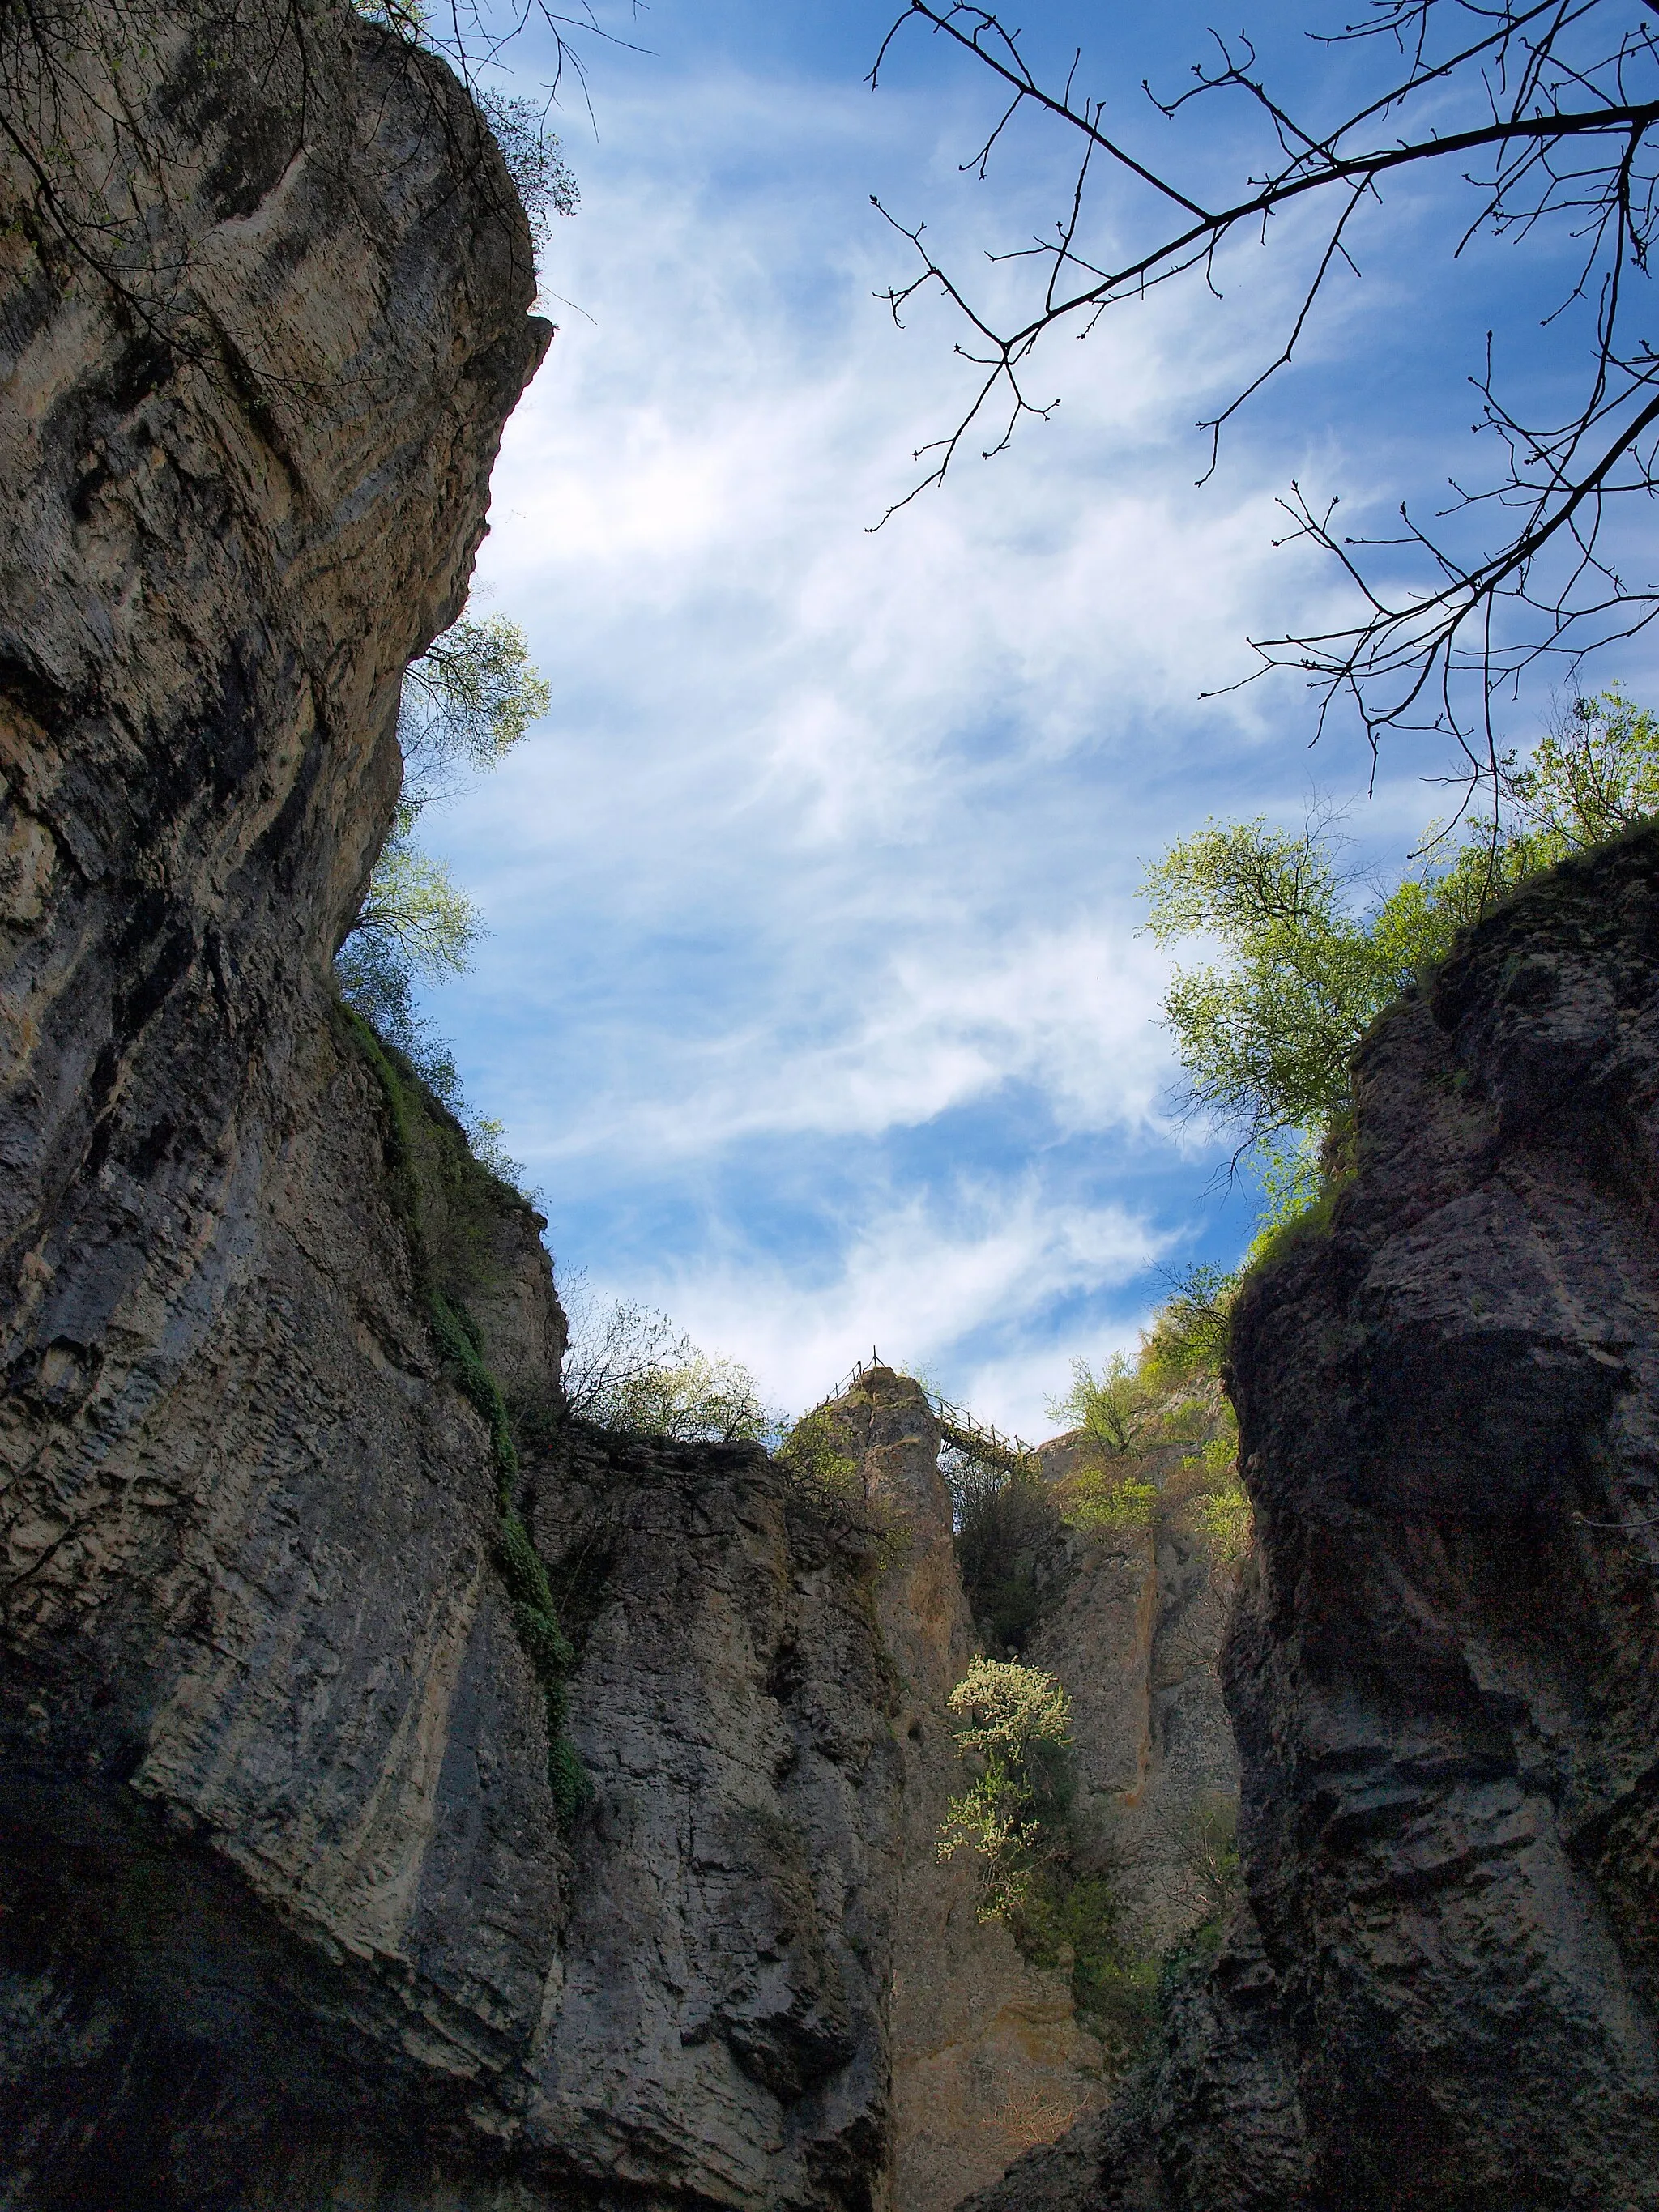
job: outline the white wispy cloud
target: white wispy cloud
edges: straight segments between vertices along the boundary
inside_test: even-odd
[[[704,1344],[740,1345],[773,1402],[789,1413],[814,1402],[869,1351],[930,1373],[952,1369],[955,1347],[988,1326],[1084,1291],[1127,1283],[1158,1256],[1165,1243],[1142,1221],[1115,1205],[1072,1212],[1056,1208],[1037,1177],[1026,1173],[996,1186],[958,1185],[944,1201],[890,1191],[882,1207],[854,1225],[830,1268],[804,1268],[739,1252],[703,1252],[629,1280],[630,1293],[667,1309]],[[975,1402],[988,1414],[1030,1434],[1042,1426],[1042,1392],[1064,1385],[1070,1346],[1054,1346],[1030,1368],[984,1366]]]
[[[1203,1176],[1172,1200],[1168,1048],[1155,1020],[1164,969],[1137,928],[1141,866],[1208,811],[1296,811],[1307,769],[1266,692],[1200,702],[1245,668],[1244,634],[1325,606],[1326,581],[1300,554],[1266,555],[1287,456],[1245,453],[1201,493],[1190,425],[1230,363],[1203,298],[1168,297],[1103,326],[1055,422],[869,532],[915,473],[908,451],[951,419],[950,333],[926,307],[898,333],[870,298],[902,264],[864,200],[871,185],[957,222],[959,118],[915,100],[779,84],[726,67],[611,100],[577,222],[560,228],[549,288],[579,303],[505,437],[480,583],[525,626],[556,701],[544,727],[434,830],[493,926],[476,975],[434,1002],[471,1084],[547,1191],[557,1249],[606,1288],[659,1302],[707,1345],[747,1358],[782,1406],[814,1397],[861,1346],[923,1360],[1029,1433],[1073,1352],[1124,1340],[1158,1288],[1148,1270],[1191,1233]],[[1248,351],[1275,305],[1267,285],[1226,341]]]

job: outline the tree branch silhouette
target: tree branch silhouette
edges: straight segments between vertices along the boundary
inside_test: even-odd
[[[875,526],[944,479],[972,442],[986,459],[1004,452],[1027,417],[1047,418],[1059,402],[1033,385],[1037,353],[1058,331],[1086,337],[1108,312],[1186,277],[1218,288],[1218,257],[1298,209],[1324,212],[1272,356],[1206,421],[1208,478],[1238,414],[1292,363],[1335,269],[1358,270],[1351,242],[1357,217],[1380,208],[1379,185],[1399,173],[1451,172],[1474,204],[1449,251],[1454,259],[1482,235],[1537,246],[1540,282],[1557,285],[1539,319],[1547,327],[1577,305],[1590,311],[1577,390],[1559,421],[1534,422],[1497,391],[1490,333],[1484,367],[1471,378],[1497,464],[1483,483],[1451,485],[1449,503],[1426,519],[1401,506],[1399,532],[1373,538],[1340,532],[1336,499],[1315,501],[1294,483],[1282,501],[1288,532],[1333,556],[1355,601],[1351,618],[1320,633],[1254,637],[1244,684],[1285,667],[1304,675],[1317,700],[1316,734],[1338,704],[1352,708],[1374,748],[1391,729],[1435,728],[1456,738],[1476,778],[1493,772],[1493,703],[1543,664],[1571,682],[1585,656],[1644,629],[1659,611],[1659,573],[1626,574],[1611,540],[1609,514],[1659,486],[1659,355],[1639,329],[1659,204],[1654,138],[1659,114],[1659,0],[1376,0],[1366,16],[1319,37],[1376,66],[1346,111],[1304,114],[1269,85],[1248,34],[1212,40],[1190,84],[1170,98],[1139,86],[1151,112],[1173,122],[1198,103],[1242,102],[1261,157],[1231,190],[1206,188],[1195,155],[1152,161],[1105,99],[1079,91],[1081,54],[1050,82],[1028,59],[1022,31],[971,0],[912,0],[888,30],[870,77],[878,85],[899,40],[921,30],[973,60],[1004,96],[986,137],[962,169],[984,178],[1017,117],[1074,142],[1076,161],[1051,231],[991,261],[1030,263],[1042,282],[1012,314],[982,303],[976,283],[932,249],[924,228],[876,205],[917,258],[915,273],[880,295],[896,321],[922,293],[940,296],[967,325],[956,353],[979,372],[951,428],[916,451],[927,469]],[[1106,205],[1128,246],[1108,258],[1088,245],[1091,216]],[[1575,250],[1565,289],[1546,262],[1565,235]]]

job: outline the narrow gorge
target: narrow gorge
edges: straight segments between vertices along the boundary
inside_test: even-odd
[[[818,1481],[760,1448],[612,1436],[567,1418],[562,1316],[536,1210],[477,1161],[447,1107],[340,1002],[331,967],[394,812],[403,672],[463,607],[503,423],[545,351],[528,222],[489,131],[443,63],[334,0],[293,11],[155,9],[114,62],[70,9],[46,47],[0,24],[19,87],[51,110],[56,168],[0,153],[0,1257],[5,1340],[0,1438],[0,2205],[16,2212],[1498,2212],[1659,2208],[1659,1265],[1652,1190],[1659,1100],[1659,835],[1642,831],[1522,890],[1365,1040],[1353,1173],[1246,1281],[1228,1374],[1256,1540],[1236,1563],[1181,1504],[1182,1449],[1139,1458],[1158,1507],[1114,1533],[1045,1522],[1018,1655],[1070,1693],[1075,1868],[1108,1887],[1138,2015],[1090,1996],[1073,1944],[1023,1950],[939,1838],[963,1774],[949,1698],[994,1633],[973,1613],[927,1390],[876,1362],[816,1415],[851,1479]],[[125,194],[119,236],[74,192],[94,173]],[[1056,1493],[1079,1449],[1057,1439],[1043,1465]]]

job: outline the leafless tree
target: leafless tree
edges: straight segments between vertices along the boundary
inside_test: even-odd
[[[1620,565],[1620,504],[1656,492],[1659,356],[1644,331],[1656,212],[1654,131],[1659,122],[1659,0],[1363,0],[1360,17],[1318,35],[1326,48],[1343,48],[1345,103],[1334,112],[1306,112],[1267,82],[1249,37],[1214,34],[1187,88],[1171,97],[1143,82],[1144,114],[1226,125],[1164,162],[1150,158],[1125,103],[1081,92],[1082,56],[1052,80],[1029,64],[1024,33],[969,0],[912,0],[884,42],[872,82],[902,36],[922,32],[971,58],[994,83],[1000,107],[965,170],[983,175],[1017,118],[1036,122],[1070,143],[1065,198],[1050,233],[993,260],[1024,262],[1036,282],[1024,305],[1006,320],[962,270],[936,258],[922,226],[880,210],[914,247],[920,267],[884,295],[895,316],[930,288],[945,296],[968,326],[957,350],[978,373],[956,427],[916,455],[928,468],[908,497],[939,481],[977,438],[987,457],[1003,451],[1023,421],[1053,411],[1032,381],[1035,356],[1053,332],[1086,336],[1109,311],[1181,279],[1218,285],[1219,256],[1284,233],[1295,210],[1316,216],[1310,257],[1269,356],[1205,424],[1210,470],[1238,411],[1291,362],[1334,272],[1353,269],[1358,222],[1396,173],[1443,174],[1462,198],[1451,252],[1461,254],[1482,234],[1530,247],[1539,318],[1583,339],[1568,404],[1543,420],[1499,395],[1492,338],[1472,378],[1493,465],[1430,516],[1401,505],[1397,530],[1352,538],[1338,528],[1337,501],[1292,484],[1283,500],[1287,533],[1334,556],[1355,597],[1351,618],[1317,634],[1253,637],[1256,676],[1283,666],[1303,671],[1318,701],[1318,727],[1340,702],[1355,708],[1374,747],[1389,729],[1441,729],[1457,737],[1474,778],[1495,775],[1494,707],[1532,671],[1571,684],[1585,654],[1642,630],[1659,611],[1659,574]],[[1210,183],[1219,147],[1246,148],[1231,185]],[[1107,207],[1117,248],[1109,256],[1091,243]],[[1572,256],[1563,283],[1558,249]],[[1306,252],[1305,222],[1290,232]]]

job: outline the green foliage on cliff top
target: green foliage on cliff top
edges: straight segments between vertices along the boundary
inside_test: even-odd
[[[1226,1350],[1231,1304],[1237,1289],[1237,1275],[1202,1264],[1189,1269],[1176,1282],[1172,1295],[1155,1314],[1142,1338],[1139,1358],[1139,1370],[1161,1388],[1172,1390],[1184,1384],[1219,1380]]]
[[[620,1435],[687,1442],[763,1443],[775,1431],[778,1418],[763,1406],[754,1376],[741,1363],[702,1352],[662,1311],[629,1300],[599,1304],[579,1274],[562,1286],[571,1337],[564,1370],[565,1398],[571,1417]]]
[[[1047,1401],[1050,1415],[1069,1422],[1084,1453],[1082,1462],[1046,1486],[1054,1509],[1067,1525],[1092,1539],[1109,1542],[1172,1528],[1202,1535],[1216,1565],[1231,1565],[1249,1548],[1250,1509],[1237,1474],[1237,1435],[1231,1409],[1220,1388],[1230,1308],[1240,1279],[1206,1267],[1191,1271],[1143,1333],[1137,1354],[1113,1353],[1098,1368],[1074,1360],[1070,1389]]]
[[[1251,1541],[1251,1510],[1236,1471],[1237,1439],[1230,1411],[1212,1392],[1218,1428],[1205,1445],[1159,1481],[1127,1463],[1175,1440],[1170,1417],[1184,1390],[1219,1381],[1232,1302],[1244,1272],[1272,1265],[1296,1240],[1322,1230],[1352,1164],[1353,1127],[1350,1060],[1361,1036],[1379,1012],[1448,954],[1457,933],[1543,869],[1659,815],[1659,720],[1614,689],[1577,704],[1525,760],[1507,755],[1497,768],[1494,817],[1454,845],[1431,834],[1425,866],[1360,908],[1328,817],[1294,834],[1257,822],[1214,823],[1171,848],[1146,877],[1150,931],[1161,945],[1207,934],[1221,956],[1212,964],[1175,969],[1164,1006],[1195,1106],[1231,1124],[1261,1183],[1257,1232],[1238,1272],[1193,1270],[1145,1331],[1137,1356],[1115,1352],[1097,1370],[1081,1359],[1048,1410],[1083,1433],[1097,1457],[1054,1487],[1059,1513],[1083,1533],[1106,1540],[1152,1530],[1163,1515],[1181,1514],[1222,1564],[1241,1559]]]
[[[1348,1061],[1376,1015],[1447,956],[1456,934],[1531,877],[1659,813],[1659,723],[1615,688],[1576,705],[1526,759],[1506,754],[1491,775],[1491,815],[1453,843],[1449,831],[1430,829],[1420,869],[1362,904],[1331,816],[1317,817],[1297,834],[1266,823],[1214,823],[1170,848],[1146,877],[1149,932],[1161,946],[1207,937],[1219,956],[1207,963],[1175,967],[1163,1006],[1194,1106],[1231,1130],[1263,1182],[1263,1231],[1297,1220],[1342,1176],[1342,1142],[1352,1103]]]

